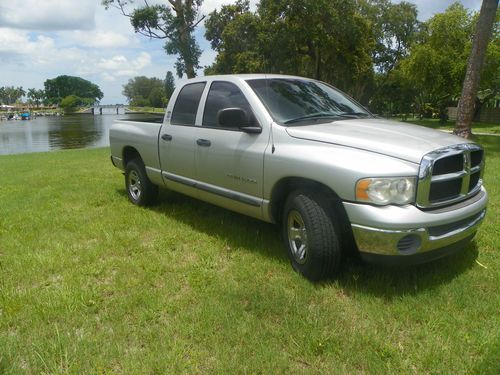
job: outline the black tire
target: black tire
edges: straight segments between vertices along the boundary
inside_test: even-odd
[[[282,219],[282,229],[285,246],[293,268],[309,280],[314,281],[323,280],[333,276],[339,267],[341,259],[341,232],[333,211],[333,206],[330,201],[318,195],[310,194],[299,191],[295,191],[288,196],[284,208]]]
[[[146,173],[143,162],[139,159],[134,159],[127,163],[125,171],[125,186],[129,200],[134,204],[140,206],[145,206],[153,204],[155,202],[158,195],[158,187],[150,181]]]

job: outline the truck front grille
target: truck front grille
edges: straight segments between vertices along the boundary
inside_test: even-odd
[[[434,151],[424,156],[420,165],[419,176],[417,191],[417,206],[424,208],[439,207],[455,203],[459,201],[464,200],[475,194],[480,190],[482,183],[482,175],[484,163],[484,153],[480,146],[473,144],[462,144],[460,145],[452,146]]]

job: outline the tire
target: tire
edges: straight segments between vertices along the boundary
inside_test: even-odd
[[[134,159],[127,163],[125,171],[125,185],[128,197],[129,200],[134,204],[140,206],[145,206],[153,204],[155,202],[158,195],[158,187],[151,182],[147,176],[143,162],[139,159]]]
[[[282,229],[285,246],[293,268],[298,272],[311,281],[320,281],[333,276],[339,267],[341,259],[341,232],[334,216],[333,207],[328,200],[317,195],[309,194],[299,191],[295,191],[288,196],[284,208],[282,219]]]

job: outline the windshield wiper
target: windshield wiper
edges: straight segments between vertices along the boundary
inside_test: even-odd
[[[312,113],[314,114],[309,114],[285,121],[284,124],[289,124],[306,120],[311,119],[327,118],[344,117],[344,116],[340,114],[330,113]]]
[[[364,112],[341,112],[343,113],[339,113],[338,116],[349,118],[355,118],[366,117],[370,117],[372,116],[368,113]]]
[[[364,117],[370,117],[371,115],[367,113],[363,112],[345,112],[337,113],[317,112],[319,113],[314,113],[302,116],[292,119],[285,121],[284,124],[290,124],[302,121],[311,119],[332,118],[343,118],[352,119]]]

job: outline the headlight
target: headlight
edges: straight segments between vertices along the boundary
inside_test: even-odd
[[[409,177],[395,177],[391,178],[368,178],[359,180],[356,186],[356,200],[364,202],[368,202],[380,205],[396,204],[401,205],[414,202],[415,198],[415,178]]]

